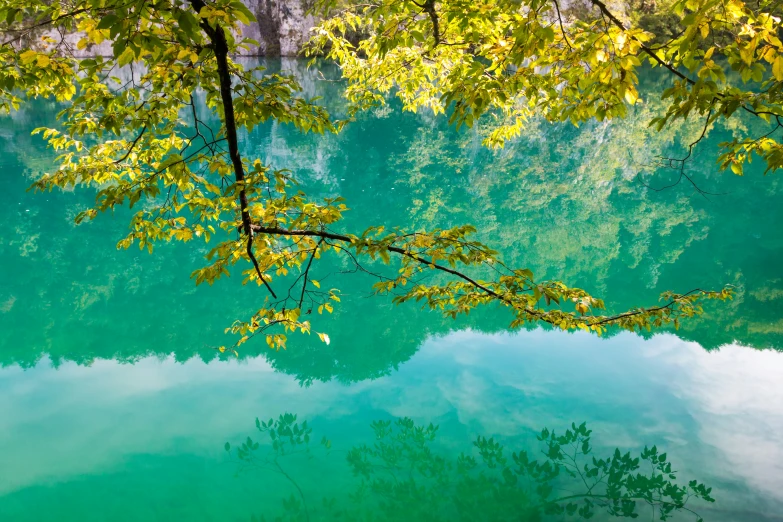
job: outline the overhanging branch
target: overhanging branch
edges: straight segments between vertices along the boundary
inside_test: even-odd
[[[414,260],[420,264],[454,276],[465,281],[491,298],[504,304],[516,310],[530,315],[541,321],[554,325],[558,324],[557,320],[548,316],[547,311],[531,308],[520,301],[500,293],[460,271],[441,265],[405,249],[388,244],[385,248],[389,251]],[[695,289],[671,299],[663,305],[647,308],[640,308],[610,316],[583,316],[587,326],[600,326],[613,323],[636,316],[671,310],[682,300],[696,294],[706,295],[711,293],[701,289]],[[322,241],[326,239],[349,244],[356,244],[358,238],[322,230],[288,229],[252,224],[251,227],[254,233],[285,237],[317,237]]]
[[[247,237],[247,243],[246,252],[254,267],[258,277],[273,297],[278,297],[264,277],[252,249],[253,233],[245,184],[244,168],[238,146],[237,127],[231,90],[231,77],[228,65],[228,45],[225,31],[219,24],[212,28],[207,21],[202,19],[201,27],[210,39],[216,59],[220,93],[224,116],[224,123],[229,151],[229,155],[234,171],[236,183],[240,187],[239,194],[241,220],[244,233]],[[190,0],[191,4],[198,14],[207,6],[203,0]]]

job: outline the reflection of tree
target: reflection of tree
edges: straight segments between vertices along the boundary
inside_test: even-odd
[[[659,133],[648,131],[647,122],[660,111],[661,101],[650,98],[622,123],[587,123],[581,129],[530,121],[526,133],[500,153],[479,148],[480,134],[458,133],[441,124],[423,124],[403,134],[406,152],[390,159],[400,174],[395,194],[408,200],[410,228],[440,226],[466,222],[477,226],[481,239],[502,245],[503,256],[513,265],[530,267],[538,277],[571,280],[605,296],[609,308],[621,308],[644,296],[652,297],[663,288],[733,283],[741,294],[778,277],[773,253],[781,250],[777,226],[782,214],[777,201],[779,180],[759,177],[760,169],[744,179],[718,174],[713,161],[704,161],[720,141],[730,141],[734,128],[713,128],[688,166],[688,175],[704,189],[727,195],[705,198],[684,184],[658,193],[644,185],[665,186],[679,173],[655,161],[657,155],[678,156],[683,146],[701,133],[698,122],[688,122]],[[689,321],[678,335],[710,347],[735,341],[757,347],[783,347],[781,335],[768,325],[783,313],[783,299],[760,301],[739,296],[735,302],[709,308],[709,315]],[[730,329],[713,327],[717,323]]]
[[[744,178],[714,174],[710,148],[732,136],[733,128],[714,128],[687,167],[703,188],[730,195],[706,201],[684,185],[662,192],[649,191],[634,178],[641,171],[647,184],[665,185],[672,171],[644,168],[658,153],[676,158],[700,131],[698,121],[658,134],[645,127],[660,103],[648,98],[632,117],[616,124],[590,123],[578,128],[531,122],[524,136],[498,153],[481,147],[481,133],[457,133],[442,120],[421,115],[365,115],[338,136],[306,137],[283,126],[259,127],[242,146],[261,148],[271,162],[296,170],[308,193],[344,194],[352,205],[346,225],[372,222],[403,225],[412,230],[472,223],[515,266],[529,266],[538,277],[570,280],[606,297],[609,308],[618,310],[655,297],[664,289],[737,285],[736,299],[708,307],[703,318],[686,321],[676,335],[711,347],[736,340],[754,347],[783,347],[783,284],[778,267],[783,244],[777,225],[783,217],[778,177],[755,178],[750,168]],[[126,231],[124,218],[86,224],[75,231],[72,218],[91,201],[92,195],[51,193],[38,198],[24,192],[28,183],[55,155],[27,133],[34,127],[51,123],[55,107],[42,103],[26,114],[0,120],[0,133],[13,138],[3,141],[3,169],[11,174],[2,197],[0,216],[12,232],[0,238],[0,319],[13,326],[0,341],[0,364],[32,365],[47,353],[56,361],[71,360],[86,364],[99,358],[133,361],[145,356],[175,354],[177,360],[220,356],[213,347],[225,343],[223,327],[255,307],[257,295],[246,289],[192,288],[187,275],[200,263],[187,248],[173,247],[160,256],[147,257],[110,248]],[[509,319],[489,308],[453,323],[409,305],[396,307],[384,299],[366,299],[368,281],[349,276],[332,284],[344,290],[342,303],[331,317],[320,316],[322,330],[330,333],[331,345],[299,336],[286,352],[270,352],[263,343],[243,346],[240,357],[265,354],[276,369],[296,376],[303,383],[336,379],[349,382],[385,375],[412,356],[427,337],[466,327],[485,332],[504,331]],[[331,104],[339,99],[339,83],[307,83]],[[316,278],[329,285],[340,276],[318,273]]]
[[[439,452],[436,447],[438,426],[418,426],[409,418],[372,422],[373,442],[356,445],[346,452],[347,469],[340,469],[332,462],[321,474],[333,481],[350,472],[354,479],[335,496],[317,502],[300,485],[292,468],[283,466],[287,456],[308,455],[302,473],[312,472],[311,427],[305,422],[298,424],[296,415],[288,413],[266,422],[256,419],[256,427],[266,440],[262,443],[248,438],[233,450],[228,442],[224,448],[238,459],[241,471],[256,470],[282,477],[296,493],[284,499],[280,511],[265,509],[265,515],[252,520],[323,520],[327,519],[396,521],[429,520],[538,521],[555,516],[587,520],[599,513],[615,517],[634,518],[648,510],[654,519],[666,520],[678,512],[691,514],[696,521],[702,519],[686,505],[692,498],[714,503],[710,495],[711,489],[693,479],[686,485],[679,485],[667,455],[654,447],[644,449],[636,458],[617,449],[612,454],[600,459],[592,454],[591,431],[583,424],[574,424],[560,435],[545,428],[537,437],[541,452],[522,449],[509,455],[504,446],[492,438],[477,437],[471,451],[454,457]],[[332,442],[323,437],[320,444],[331,454]]]

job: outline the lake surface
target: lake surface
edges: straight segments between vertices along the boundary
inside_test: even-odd
[[[708,521],[783,521],[783,241],[780,173],[765,176],[757,163],[741,178],[716,170],[717,144],[752,121],[712,130],[686,170],[703,190],[721,195],[701,197],[686,182],[657,192],[677,177],[677,171],[654,166],[657,154],[678,158],[701,130],[697,121],[658,135],[645,126],[661,104],[650,97],[626,121],[569,126],[533,122],[521,138],[497,153],[481,148],[481,128],[457,132],[442,119],[385,109],[363,116],[338,136],[302,136],[286,126],[268,125],[243,138],[243,153],[292,170],[312,195],[344,195],[350,208],[343,230],[354,231],[378,224],[420,229],[471,223],[510,265],[531,268],[538,278],[558,278],[605,298],[609,310],[656,303],[660,291],[737,286],[734,301],[706,306],[704,316],[683,323],[681,330],[648,334],[616,333],[603,337],[536,329],[507,331],[509,317],[493,307],[456,321],[370,295],[370,281],[354,274],[321,274],[345,296],[333,315],[319,318],[316,330],[330,333],[331,344],[293,335],[286,351],[269,351],[264,343],[244,344],[238,358],[220,355],[214,347],[231,342],[222,329],[257,309],[258,288],[243,288],[235,278],[197,289],[189,278],[206,248],[192,244],[160,247],[153,254],[113,248],[127,228],[127,215],[123,210],[76,228],[72,219],[91,199],[89,192],[29,194],[26,186],[52,164],[53,155],[29,130],[54,123],[55,106],[44,104],[0,120],[4,189],[0,195],[0,328],[0,521],[458,520],[527,520],[532,495],[512,495],[488,478],[500,468],[481,467],[468,481],[457,468],[459,453],[480,457],[475,438],[482,435],[502,445],[510,465],[513,451],[543,459],[536,436],[545,428],[560,433],[584,421],[592,431],[591,454],[599,459],[656,445],[673,464],[679,485],[694,479],[711,487],[715,503],[694,499],[686,505]],[[300,428],[306,420],[309,442],[278,458],[263,422],[293,413]],[[321,82],[298,61],[270,64],[299,74],[308,95],[318,95],[340,114],[339,84]],[[579,481],[562,475],[553,484],[560,495],[579,493]],[[438,425],[436,435],[422,443],[431,432],[406,431],[405,417],[418,426]],[[355,474],[360,454],[374,466],[372,474]],[[384,429],[374,421],[390,421],[394,436],[383,438]],[[675,520],[696,520],[692,513],[678,512]],[[374,444],[393,452],[378,457]],[[612,520],[601,508],[594,519]],[[242,442],[252,449],[241,459]],[[535,481],[519,490],[535,491]]]

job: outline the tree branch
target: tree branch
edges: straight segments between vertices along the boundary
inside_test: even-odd
[[[639,44],[641,49],[661,65],[677,76],[684,80],[691,85],[695,85],[695,82],[657,55],[657,53],[635,37],[632,38]],[[624,25],[607,7],[601,0],[590,0],[592,4],[599,8],[599,9],[612,23],[623,31],[627,30]]]
[[[325,238],[321,237],[312,252],[305,270],[304,273],[304,279],[302,287],[302,290],[298,305],[301,310],[306,291],[306,287],[308,280],[309,271],[312,264],[314,258],[320,246],[325,240]]]
[[[119,164],[128,158],[142,137],[146,132],[148,128],[147,124],[145,124],[140,132],[136,138],[135,138],[126,152],[122,157],[114,162],[115,164]]]
[[[557,319],[548,317],[546,311],[534,309],[519,302],[506,295],[499,293],[464,273],[436,263],[422,257],[403,248],[387,245],[387,250],[412,259],[421,264],[452,275],[467,282],[475,288],[482,291],[488,296],[501,302],[515,309],[536,317],[540,320],[555,325],[559,324]],[[610,316],[585,316],[584,321],[589,326],[599,326],[636,316],[671,309],[683,298],[696,294],[708,294],[708,292],[697,288],[670,300],[665,304],[656,307],[642,308]],[[324,230],[310,230],[288,229],[252,224],[251,227],[255,233],[260,233],[278,236],[299,237],[304,236],[315,237],[352,244],[356,243],[357,238]]]
[[[237,184],[240,188],[239,194],[241,221],[244,232],[247,236],[247,243],[246,252],[254,267],[259,278],[273,297],[277,298],[276,294],[263,276],[256,258],[252,250],[253,236],[245,183],[244,169],[238,147],[237,127],[231,90],[231,77],[228,65],[228,45],[224,29],[218,25],[214,28],[209,25],[207,21],[202,19],[201,27],[211,40],[217,63],[219,86],[224,115],[224,123],[229,151],[229,155],[233,168]],[[191,0],[189,1],[198,14],[206,5],[203,0]]]

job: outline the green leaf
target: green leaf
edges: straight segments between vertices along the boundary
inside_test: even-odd
[[[234,10],[234,14],[237,19],[243,23],[247,25],[251,23],[256,21],[256,17],[243,3],[239,1],[235,1],[230,4]]]
[[[774,76],[777,81],[783,81],[783,55],[778,54],[775,59],[772,66],[772,71]]]
[[[16,18],[20,11],[19,9],[12,8],[8,10],[8,12],[6,16],[6,23],[10,25],[11,24],[15,22]]]
[[[18,56],[23,64],[28,64],[35,60],[39,54],[35,51],[31,50],[28,50],[23,52]]]
[[[99,23],[97,24],[96,29],[106,29],[110,28],[119,22],[119,17],[113,14],[109,14],[101,19]]]
[[[135,57],[135,53],[133,51],[131,47],[126,47],[118,57],[117,60],[118,65],[123,66],[127,65],[133,61]]]

